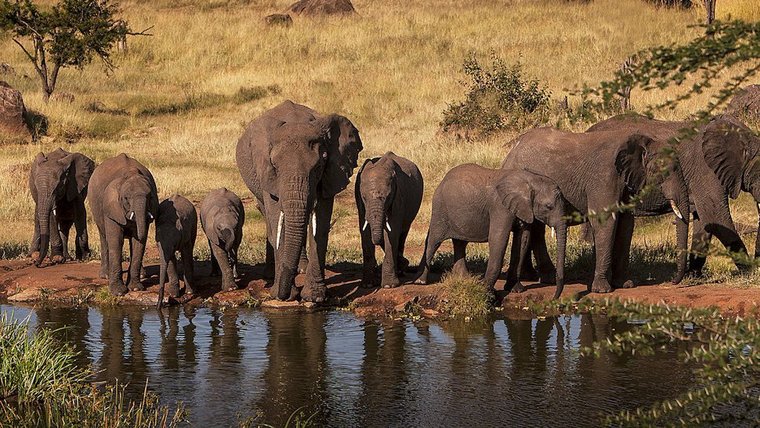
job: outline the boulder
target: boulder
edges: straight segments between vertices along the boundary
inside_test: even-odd
[[[292,5],[286,10],[297,15],[310,16],[318,16],[339,15],[344,16],[357,14],[350,0],[300,0]]]
[[[272,26],[282,26],[289,27],[292,25],[293,21],[289,14],[272,14],[265,17],[265,21],[267,25]]]
[[[0,140],[7,142],[18,142],[23,141],[27,142],[31,141],[31,133],[25,121],[26,111],[22,96],[20,92],[12,87],[4,81],[0,81]]]
[[[760,122],[760,85],[755,84],[746,87],[741,90],[733,97],[728,106],[726,112],[739,117],[744,120],[752,122]]]

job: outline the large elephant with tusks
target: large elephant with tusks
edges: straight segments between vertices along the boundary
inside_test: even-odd
[[[268,274],[274,273],[274,283],[270,294],[281,301],[298,299],[299,292],[294,283],[302,250],[308,239],[308,261],[306,282],[299,295],[303,301],[321,302],[325,300],[324,268],[334,197],[347,186],[355,168],[362,145],[358,130],[346,117],[336,114],[322,115],[305,106],[286,101],[264,113],[249,124],[237,144],[236,159],[242,178],[257,200],[257,205],[266,220],[267,232],[266,257]]]

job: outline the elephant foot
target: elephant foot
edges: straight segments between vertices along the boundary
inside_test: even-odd
[[[237,286],[233,281],[229,282],[225,282],[222,287],[222,290],[225,291],[232,291],[237,290]]]
[[[387,289],[391,288],[395,288],[399,286],[400,284],[400,280],[396,277],[384,277],[381,283],[382,287]]]
[[[322,283],[314,283],[305,285],[300,294],[301,296],[301,300],[311,302],[317,303],[321,303],[325,301],[326,295],[326,286]]]
[[[124,283],[120,281],[118,282],[109,284],[109,291],[111,295],[116,296],[122,296],[128,293],[128,288],[123,284]]]
[[[553,269],[548,271],[544,271],[539,273],[539,277],[538,280],[540,284],[551,285],[556,283],[556,273]]]
[[[180,290],[178,282],[177,284],[168,284],[166,290],[167,294],[172,298],[176,298],[180,296]]]
[[[596,293],[609,293],[613,290],[607,279],[601,278],[595,278],[592,284],[591,292]]]
[[[308,259],[302,257],[299,262],[298,267],[298,273],[300,274],[304,274],[307,272],[308,264]]]
[[[624,289],[634,288],[635,286],[634,282],[631,280],[627,280],[620,284],[621,285],[614,287]]]
[[[519,281],[517,281],[514,285],[511,290],[512,293],[522,293],[526,290],[523,284]]]
[[[141,281],[142,280],[148,278],[144,267],[141,267],[139,275]]]
[[[144,291],[145,287],[138,281],[130,281],[127,287],[129,290],[134,291]]]
[[[421,273],[418,276],[413,282],[414,284],[421,285],[427,285],[428,283],[428,277],[427,279],[428,274],[427,270],[426,270]]]
[[[280,286],[276,285],[272,285],[270,289],[270,295],[273,299],[283,301],[293,301],[298,299],[299,293],[297,287],[293,286],[290,287],[290,290],[287,296],[283,298],[280,297]]]
[[[55,255],[51,257],[51,264],[58,264],[65,263],[63,262],[67,259],[62,255]]]

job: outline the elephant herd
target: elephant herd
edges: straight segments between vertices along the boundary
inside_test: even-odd
[[[601,293],[632,285],[626,274],[635,216],[675,215],[678,255],[675,284],[689,271],[701,275],[709,242],[713,234],[731,252],[739,269],[752,265],[730,215],[728,199],[737,197],[741,189],[752,194],[760,207],[760,138],[736,118],[720,115],[706,124],[662,121],[635,115],[622,115],[600,122],[581,134],[539,127],[517,137],[499,170],[471,164],[459,165],[447,173],[433,195],[430,225],[415,283],[426,284],[433,256],[444,239],[454,242],[454,271],[466,272],[465,253],[467,242],[489,242],[489,259],[483,283],[491,289],[500,275],[509,239],[513,238],[505,291],[522,291],[521,278],[557,284],[555,298],[562,293],[568,227],[587,220],[592,233],[596,259],[591,291]],[[50,265],[68,260],[68,237],[72,224],[76,229],[75,258],[81,260],[89,256],[85,198],[99,232],[101,253],[101,277],[109,279],[109,292],[119,296],[130,290],[142,290],[141,269],[150,223],[156,222],[156,240],[160,255],[159,306],[163,303],[164,284],[172,297],[180,297],[178,257],[179,252],[186,295],[193,295],[193,253],[199,215],[191,201],[177,194],[159,203],[156,182],[147,167],[123,153],[97,165],[87,156],[58,149],[48,154],[39,153],[32,163],[29,185],[36,207],[31,256],[35,265],[41,267],[50,247]],[[346,116],[323,114],[287,100],[249,123],[236,146],[236,161],[241,177],[254,196],[266,226],[266,277],[272,280],[271,295],[278,300],[325,301],[325,260],[335,196],[348,186],[363,148],[358,130]],[[365,161],[357,174],[355,193],[363,255],[362,286],[397,287],[410,262],[403,256],[406,239],[423,199],[423,176],[414,162],[390,152]],[[222,290],[236,289],[238,248],[241,242],[245,213],[241,199],[225,187],[211,191],[199,205],[200,221],[211,251],[212,274],[220,274]],[[547,251],[545,226],[555,231],[557,246],[556,268]],[[130,264],[125,283],[122,272],[122,248],[128,239]],[[385,253],[380,272],[375,257],[375,246],[381,246]],[[306,273],[303,287],[295,287],[294,278],[300,271]],[[693,229],[692,250],[687,249],[690,222]]]

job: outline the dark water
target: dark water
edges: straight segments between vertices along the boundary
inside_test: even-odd
[[[296,408],[303,407],[319,426],[474,426],[599,426],[600,415],[674,396],[691,382],[690,370],[677,361],[675,351],[651,357],[620,357],[607,354],[598,359],[579,355],[578,348],[632,327],[600,316],[580,315],[539,320],[498,318],[486,323],[374,322],[360,320],[349,313],[333,311],[308,314],[271,313],[244,309],[229,310],[168,308],[161,317],[155,309],[123,308],[25,308],[0,305],[0,312],[12,312],[16,318],[30,317],[34,328],[72,327],[59,333],[80,351],[81,365],[90,365],[99,371],[99,379],[127,381],[136,395],[146,383],[168,404],[181,400],[188,406],[194,427],[232,426],[240,419],[261,413],[263,421],[281,427]]]

